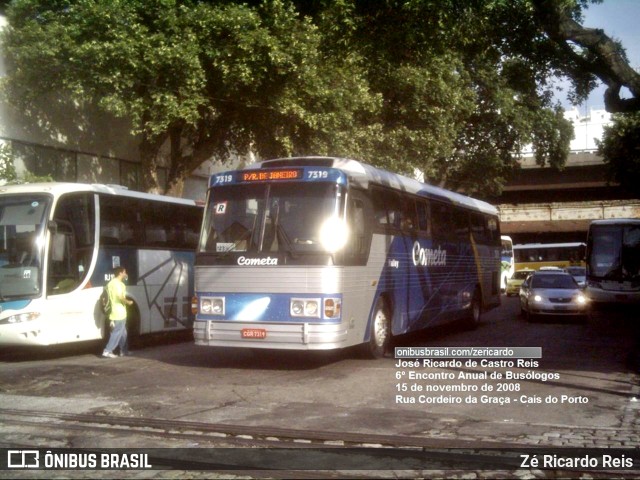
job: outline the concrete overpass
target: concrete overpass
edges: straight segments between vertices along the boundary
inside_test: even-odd
[[[501,196],[488,200],[499,208],[502,234],[511,236],[515,243],[545,243],[569,241],[585,241],[588,227],[591,221],[598,219],[625,218],[640,218],[640,200],[607,179],[607,170],[601,158],[593,152],[572,152],[564,169],[541,168],[526,159],[521,168],[506,186]]]
[[[586,232],[591,221],[599,219],[630,218],[640,218],[640,200],[634,201],[587,201],[576,203],[548,203],[513,205],[503,204],[498,206],[500,213],[502,233],[514,237],[529,237],[533,235],[538,235],[542,232],[548,234],[554,234],[559,238],[563,237],[567,240],[572,240],[575,232],[581,234]],[[571,234],[571,239],[562,234]]]

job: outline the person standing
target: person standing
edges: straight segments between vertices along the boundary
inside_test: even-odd
[[[129,354],[128,350],[126,325],[127,315],[126,306],[134,303],[126,297],[126,286],[124,282],[128,277],[125,267],[117,267],[114,271],[114,276],[107,285],[107,291],[111,307],[109,315],[109,320],[112,328],[109,340],[103,351],[102,356],[108,358],[115,358],[116,356],[113,352],[117,346],[120,350],[120,356],[124,356]]]

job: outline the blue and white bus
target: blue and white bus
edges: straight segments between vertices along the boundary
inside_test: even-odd
[[[116,266],[125,266],[129,275],[128,295],[134,302],[128,313],[128,329],[131,336],[154,332],[179,330],[192,327],[191,300],[193,293],[193,263],[204,209],[192,201],[129,191],[121,187],[64,183],[44,183],[0,187],[0,345],[48,345],[104,338],[108,332],[98,300],[103,288]]]
[[[240,170],[212,175],[199,247],[196,254],[195,279],[196,287],[194,337],[197,345],[306,350],[332,349],[361,344],[369,356],[380,357],[388,349],[392,336],[463,318],[473,327],[479,322],[481,310],[500,304],[500,233],[497,209],[486,203],[348,159],[317,157],[267,160]]]

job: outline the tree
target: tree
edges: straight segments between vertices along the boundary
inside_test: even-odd
[[[599,142],[598,149],[608,167],[609,180],[615,180],[630,192],[640,195],[640,153],[638,149],[640,135],[640,74],[629,65],[625,50],[620,42],[611,38],[601,29],[584,27],[577,22],[580,18],[580,6],[585,6],[587,2],[564,2],[557,0],[534,0],[536,16],[557,48],[557,55],[573,83],[574,89],[573,93],[576,103],[585,100],[596,83],[596,77],[607,86],[604,97],[605,107],[610,113],[618,113],[613,117],[614,125],[605,129],[603,140]],[[626,87],[631,96],[626,98],[621,97],[622,87]]]
[[[609,167],[610,180],[614,180],[634,195],[640,195],[640,112],[614,115],[614,121],[612,125],[605,128],[605,133],[602,141],[598,143],[598,153],[602,155]]]
[[[6,144],[2,144],[0,147],[0,185],[2,185],[15,182],[17,179],[17,174],[13,162],[13,157],[11,153],[10,147]]]
[[[255,8],[233,2],[206,3],[186,0],[98,0],[90,2],[29,0],[20,0],[11,4],[7,12],[10,26],[2,37],[10,71],[6,85],[7,97],[40,125],[53,125],[45,121],[52,107],[50,99],[53,91],[58,109],[82,119],[82,111],[94,109],[131,120],[131,132],[138,136],[144,189],[159,191],[157,170],[164,147],[168,146],[169,172],[169,193],[179,194],[185,177],[206,159],[254,150],[264,155],[290,154],[314,148],[339,151],[355,137],[349,134],[354,117],[376,109],[378,103],[349,59],[334,58],[324,63],[318,54],[321,37],[317,29],[283,2],[276,0]]]
[[[378,121],[380,134],[369,150],[375,164],[408,173],[421,169],[430,181],[454,189],[477,194],[498,194],[511,173],[517,166],[517,155],[525,145],[533,143],[537,148],[537,163],[561,167],[568,153],[572,133],[569,123],[562,117],[549,92],[540,91],[550,67],[529,52],[527,57],[509,45],[515,27],[519,40],[540,33],[530,26],[532,16],[522,1],[515,7],[509,2],[490,0],[472,2],[420,0],[413,1],[389,0],[374,2],[356,0],[351,2],[297,2],[299,10],[314,19],[320,30],[327,33],[324,49],[357,52],[368,61],[367,78],[371,89],[384,99]]]
[[[621,43],[609,37],[602,29],[580,26],[581,10],[590,3],[586,0],[532,0],[536,17],[556,49],[556,54],[566,72],[573,81],[575,90],[574,94],[577,101],[585,100],[595,84],[595,76],[607,86],[604,98],[606,110],[612,113],[640,111],[640,74],[630,66],[624,49]],[[627,87],[633,98],[621,98],[620,93],[622,87]],[[591,0],[591,3],[601,3],[602,0]]]
[[[575,27],[588,0],[476,0],[464,3],[457,0],[258,0],[207,2],[192,0],[111,0],[75,1],[15,0],[7,10],[10,26],[3,38],[10,70],[7,85],[10,98],[41,125],[48,125],[42,100],[53,92],[62,110],[85,111],[91,107],[131,121],[133,133],[139,135],[145,189],[158,190],[157,167],[165,153],[169,160],[169,192],[179,193],[183,179],[204,160],[252,151],[263,157],[305,154],[348,156],[408,174],[420,169],[433,183],[474,194],[497,195],[517,164],[517,155],[526,144],[535,145],[537,163],[561,168],[567,156],[572,133],[553,97],[552,77],[566,74],[574,80],[574,99],[580,99],[593,86],[606,52],[595,48],[581,52],[573,48],[565,24]],[[622,70],[610,68],[608,77],[626,85],[615,73]],[[567,47],[577,51],[569,56]]]

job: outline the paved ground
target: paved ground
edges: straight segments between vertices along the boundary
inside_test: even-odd
[[[393,358],[371,363],[348,352],[315,356],[292,354],[266,354],[197,348],[189,343],[150,343],[134,351],[134,357],[105,360],[86,347],[49,354],[0,353],[0,408],[114,415],[255,426],[372,434],[396,434],[443,441],[447,446],[486,446],[506,443],[521,447],[638,447],[640,443],[640,392],[638,375],[627,367],[626,360],[634,344],[632,322],[605,318],[592,323],[556,322],[527,323],[517,317],[517,303],[508,300],[501,309],[490,313],[477,331],[471,333],[457,328],[437,329],[403,340],[404,345],[431,346],[542,346],[544,354],[538,372],[557,372],[561,377],[555,382],[523,381],[522,394],[544,397],[551,394],[587,397],[589,403],[562,407],[547,405],[400,405],[395,403],[397,366]],[[69,436],[19,429],[0,423],[3,441],[17,445],[117,447],[158,447],[164,444],[144,436],[108,436],[97,438],[89,432]],[[486,471],[438,472],[423,476],[445,476],[453,478],[513,478],[557,478],[562,472],[528,470],[505,472]],[[116,478],[181,478],[178,472],[149,471],[136,473],[117,472]],[[182,472],[182,476],[210,478],[212,473]],[[81,472],[69,472],[68,478],[98,478]],[[208,447],[177,441],[172,447]],[[50,478],[31,471],[26,477]],[[367,472],[366,476],[379,476],[381,472]]]

